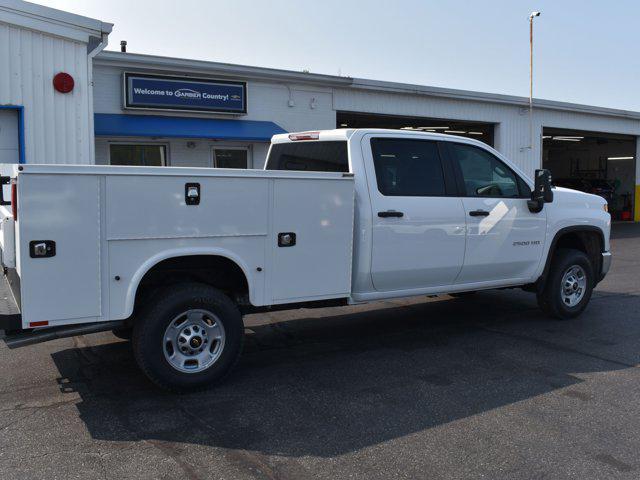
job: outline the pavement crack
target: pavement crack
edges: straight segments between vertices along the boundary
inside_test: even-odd
[[[595,359],[604,362],[627,368],[635,368],[636,364],[628,363],[594,354],[554,343],[550,341],[507,332],[485,326],[478,325],[478,328],[488,332],[497,334],[516,339],[523,340],[558,351],[567,353],[571,353]]]
[[[54,409],[61,406],[78,403],[77,397],[72,399],[57,401],[50,403],[41,404],[35,403],[31,404],[27,403],[22,403],[16,404],[9,408],[0,409],[0,415],[8,412],[38,410],[50,409]]]
[[[175,446],[170,443],[159,440],[144,440],[171,458],[180,468],[184,472],[186,477],[190,480],[201,480],[203,479],[196,470],[193,465],[181,458],[180,454],[177,450]]]
[[[264,478],[270,480],[283,480],[284,477],[280,476],[263,460],[262,456],[244,449],[242,450],[228,450],[229,456],[238,464],[248,469],[253,473],[258,472]],[[208,432],[211,433],[216,433],[214,427],[204,421],[198,416],[191,413],[180,404],[175,405],[186,415]]]

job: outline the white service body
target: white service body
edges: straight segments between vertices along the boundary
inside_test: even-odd
[[[137,287],[146,272],[157,263],[168,258],[190,255],[218,255],[230,259],[242,269],[249,283],[250,302],[256,306],[309,301],[349,296],[351,285],[351,245],[353,237],[354,178],[330,173],[310,173],[135,167],[55,166],[25,165],[21,171],[14,165],[12,177],[18,177],[18,221],[14,222],[7,207],[3,207],[2,238],[3,262],[6,267],[15,266],[20,282],[23,329],[33,322],[48,321],[50,326],[127,318],[132,314]],[[55,240],[57,253],[51,258],[31,258],[28,243],[35,240]],[[185,202],[185,183],[200,183],[201,200],[199,205],[187,206]],[[273,247],[277,232],[297,231],[297,244],[290,248]],[[15,226],[15,255],[10,247]]]

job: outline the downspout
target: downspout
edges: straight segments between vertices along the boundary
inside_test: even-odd
[[[87,75],[89,88],[88,89],[88,113],[89,119],[88,123],[89,133],[89,164],[95,165],[95,141],[94,118],[94,100],[93,89],[94,85],[93,76],[93,60],[96,55],[106,48],[108,44],[108,36],[111,31],[112,25],[106,23],[108,31],[103,31],[99,43],[92,49],[88,51],[88,59],[87,66],[88,70]],[[91,49],[91,42],[87,47]]]

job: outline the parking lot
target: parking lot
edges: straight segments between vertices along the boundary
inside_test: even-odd
[[[638,368],[640,339],[640,226],[616,225],[612,237],[614,265],[607,278],[598,287],[587,312],[578,320],[562,322],[545,319],[536,307],[534,296],[517,290],[486,292],[464,299],[436,298],[386,302],[360,307],[284,312],[248,317],[246,350],[234,374],[220,387],[196,394],[174,395],[160,392],[138,371],[127,343],[107,333],[61,340],[12,351],[0,345],[0,478],[77,478],[300,479],[479,478],[637,478],[640,474],[640,372]]]

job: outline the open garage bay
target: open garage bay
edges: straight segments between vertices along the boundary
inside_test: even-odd
[[[636,137],[631,136],[549,128],[543,128],[543,167],[551,170],[556,185],[562,186],[599,195],[607,199],[613,220],[634,220],[635,188]]]

